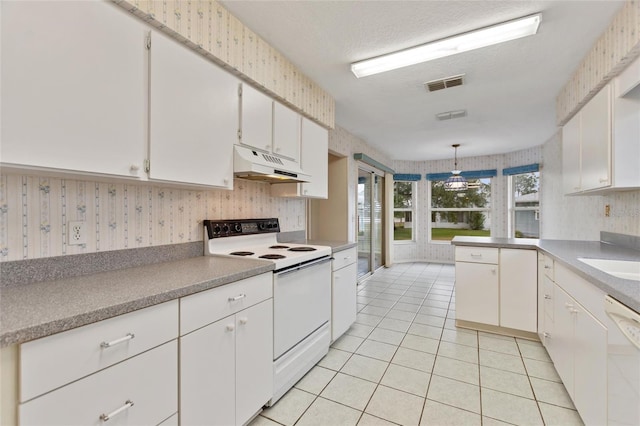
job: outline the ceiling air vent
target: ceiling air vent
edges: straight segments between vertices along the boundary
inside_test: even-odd
[[[444,89],[464,85],[464,74],[459,75],[448,77],[427,82],[424,84],[427,91],[431,92]]]
[[[453,119],[465,117],[467,116],[467,111],[465,110],[458,110],[454,111],[450,111],[437,114],[436,115],[436,120],[441,121]]]

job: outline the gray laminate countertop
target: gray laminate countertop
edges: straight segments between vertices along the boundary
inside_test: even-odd
[[[355,242],[340,241],[320,240],[307,240],[302,243],[306,244],[315,245],[327,246],[331,247],[333,253],[349,249],[349,248],[356,247],[357,243]]]
[[[611,244],[597,241],[581,241],[534,239],[519,239],[480,237],[455,237],[452,241],[453,245],[467,246],[532,249],[537,249],[547,254],[592,284],[634,310],[640,313],[640,282],[616,277],[605,273],[578,260],[578,258],[588,258],[622,260],[640,260],[640,251]]]
[[[4,288],[0,292],[0,347],[21,343],[95,322],[246,278],[273,270],[274,264],[268,261],[210,256],[201,256],[192,258],[87,275]]]

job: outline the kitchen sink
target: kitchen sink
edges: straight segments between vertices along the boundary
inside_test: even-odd
[[[578,260],[607,274],[620,278],[631,280],[640,281],[640,261],[626,260],[594,259],[596,258],[578,258]]]

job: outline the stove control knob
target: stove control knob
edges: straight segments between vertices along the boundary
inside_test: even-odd
[[[221,229],[222,228],[218,225],[215,225],[213,229],[214,233],[218,234],[219,232],[220,234]]]
[[[240,223],[236,223],[234,226],[234,231],[238,233],[241,233],[242,229],[241,225]]]
[[[229,229],[228,225],[224,225],[222,228],[222,230],[225,234],[226,233],[230,230]]]
[[[259,230],[265,230],[266,228],[266,224],[264,222],[260,222],[258,225]]]

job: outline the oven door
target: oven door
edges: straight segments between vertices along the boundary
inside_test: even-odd
[[[330,320],[331,312],[331,273],[330,256],[307,264],[275,272],[274,277],[273,305],[274,313],[274,361]]]

